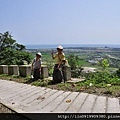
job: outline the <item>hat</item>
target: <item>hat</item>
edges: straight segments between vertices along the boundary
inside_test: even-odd
[[[56,48],[59,49],[63,50],[63,47],[60,45]]]
[[[42,55],[39,51],[36,55],[42,56]]]

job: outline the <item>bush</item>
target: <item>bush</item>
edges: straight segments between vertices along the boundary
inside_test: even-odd
[[[115,75],[112,74],[108,71],[97,71],[99,72],[91,73],[86,74],[85,78],[87,79],[85,80],[88,80],[92,82],[92,83],[99,84],[103,83],[104,84],[115,84],[120,85],[120,78],[119,78]]]
[[[78,78],[80,76],[81,72],[83,69],[79,63],[79,59],[80,60],[78,55],[74,56],[76,55],[73,54],[69,55],[67,59],[68,59],[68,62],[71,67],[71,76],[75,78]]]

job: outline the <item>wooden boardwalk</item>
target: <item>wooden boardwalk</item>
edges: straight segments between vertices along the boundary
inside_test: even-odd
[[[21,83],[13,82],[14,81],[1,80],[0,78],[0,102],[15,111],[19,113],[120,113],[120,99],[118,98],[114,98],[102,96],[95,95],[86,93],[78,92],[67,92],[55,90],[43,87],[37,87]]]

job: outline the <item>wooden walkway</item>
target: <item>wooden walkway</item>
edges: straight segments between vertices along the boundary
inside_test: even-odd
[[[114,98],[102,96],[95,95],[86,93],[78,92],[67,92],[55,90],[43,87],[37,87],[21,83],[13,82],[14,81],[1,80],[0,78],[0,102],[13,110],[19,113],[120,113],[120,99],[118,98]]]

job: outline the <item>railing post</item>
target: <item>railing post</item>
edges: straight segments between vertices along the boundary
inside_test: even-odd
[[[46,78],[48,78],[49,77],[48,72],[48,67],[46,66],[42,66],[41,69],[41,77]]]
[[[65,66],[64,65],[63,72],[64,76],[64,80],[67,81],[71,79],[71,67]]]
[[[18,65],[9,65],[8,68],[8,74],[11,75],[19,75],[19,71],[18,73],[19,70]]]
[[[8,74],[8,65],[0,65],[0,74]]]
[[[19,72],[20,76],[24,77],[32,75],[31,74],[31,65],[19,65]]]

